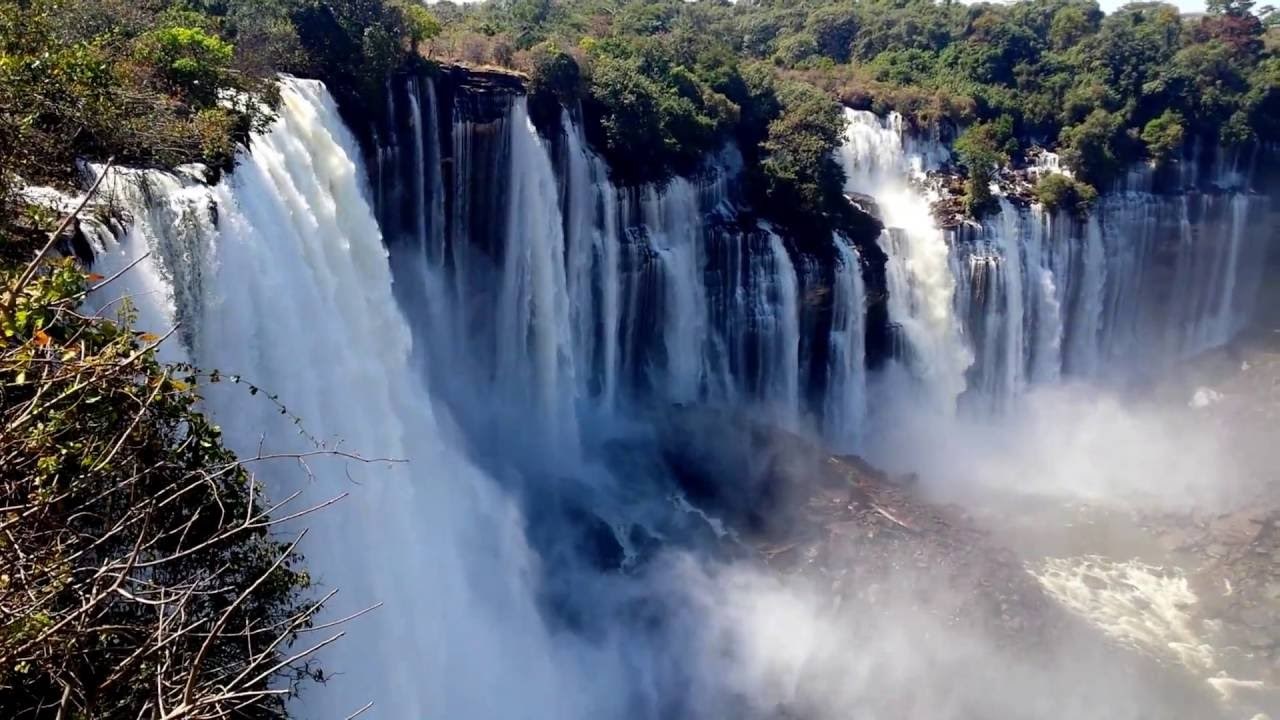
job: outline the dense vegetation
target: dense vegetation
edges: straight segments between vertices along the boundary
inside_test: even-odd
[[[621,183],[660,182],[673,173],[690,173],[732,139],[744,157],[751,204],[797,231],[826,231],[848,211],[842,196],[843,176],[832,155],[843,134],[844,122],[837,97],[812,83],[787,76],[767,60],[746,55],[732,43],[734,32],[724,24],[734,18],[732,5],[713,2],[493,2],[465,7],[444,3],[432,7],[444,30],[428,49],[434,58],[517,68],[531,74],[535,97],[544,92],[572,108],[581,107],[591,141],[605,155]]]
[[[830,206],[833,179],[817,161],[796,172],[793,159],[821,157],[811,146],[839,134],[839,122],[803,88],[815,87],[853,107],[899,112],[915,123],[969,128],[960,139],[960,161],[968,173],[969,207],[977,212],[990,203],[985,190],[995,163],[1010,160],[1033,143],[1058,148],[1081,182],[1103,188],[1128,164],[1140,160],[1169,161],[1193,138],[1205,145],[1241,146],[1280,141],[1280,58],[1275,55],[1280,12],[1255,13],[1251,0],[1211,0],[1205,16],[1181,16],[1174,6],[1156,2],[1135,3],[1105,17],[1094,0],[1023,0],[1009,4],[940,2],[932,0],[742,0],[735,4],[713,0],[495,0],[479,5],[435,5],[445,32],[432,46],[441,57],[519,67],[539,76],[552,56],[559,77],[582,78],[577,93],[599,125],[598,143],[630,176],[647,178],[686,169],[693,157],[735,137],[758,172],[757,190],[802,199],[802,211]],[[627,150],[637,144],[662,150],[656,163],[634,168]]]
[[[168,167],[197,161],[221,170],[232,166],[236,145],[271,118],[274,74],[288,72],[325,79],[344,99],[380,86],[382,78],[405,58],[412,41],[421,41],[439,29],[420,6],[407,0],[328,2],[324,0],[0,0],[0,201],[10,200],[19,177],[32,182],[74,178],[76,158]]]
[[[895,109],[914,123],[958,134],[959,164],[967,174],[967,208],[978,214],[992,203],[987,188],[996,164],[1014,160],[1033,143],[1058,149],[1082,183],[1101,189],[1134,161],[1169,162],[1191,145],[1248,146],[1280,139],[1280,59],[1275,54],[1280,13],[1254,11],[1252,0],[1213,0],[1206,15],[1184,18],[1171,4],[1135,3],[1104,17],[1094,0],[1024,0],[1009,4],[890,0],[512,0],[426,6],[408,0],[0,0],[0,178],[42,178],[70,170],[74,156],[170,166],[195,160],[227,168],[239,140],[270,117],[269,108],[247,98],[270,98],[272,73],[285,71],[324,79],[348,107],[377,93],[386,74],[413,54],[439,60],[511,67],[531,74],[535,100],[582,109],[593,143],[609,158],[621,182],[661,181],[672,173],[690,173],[730,139],[744,154],[751,197],[779,221],[808,228],[837,222],[846,208],[840,198],[840,171],[828,159],[844,128],[837,103],[884,112]]]
[[[154,352],[160,338],[132,333],[119,323],[82,316],[77,309],[90,283],[104,281],[61,259],[23,282],[16,270],[0,272],[0,283],[11,292],[0,310],[0,630],[0,716],[7,718],[283,718],[285,701],[303,679],[320,677],[299,640],[310,632],[317,605],[304,600],[309,582],[291,545],[273,538],[271,508],[258,495],[244,464],[221,446],[219,431],[197,412],[193,369],[158,364]]]

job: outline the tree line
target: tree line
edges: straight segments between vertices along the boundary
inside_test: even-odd
[[[1032,144],[1057,149],[1079,178],[1071,193],[1087,198],[1108,187],[1132,162],[1174,160],[1192,140],[1228,148],[1255,147],[1280,140],[1280,26],[1280,13],[1247,0],[1210,0],[1207,13],[1183,16],[1173,4],[1140,1],[1104,16],[1095,0],[1022,0],[1011,3],[963,3],[946,0],[703,0],[493,0],[478,5],[434,5],[445,31],[433,44],[442,57],[523,68],[540,78],[550,66],[564,79],[564,58],[547,64],[547,56],[568,55],[578,67],[578,93],[598,130],[598,144],[626,170],[628,142],[663,149],[656,168],[634,168],[634,176],[657,176],[684,168],[698,152],[735,138],[757,172],[757,189],[798,199],[802,212],[838,212],[833,176],[820,160],[839,134],[839,121],[811,88],[854,108],[900,113],[915,125],[965,128],[958,156],[978,196],[998,163],[1015,159]]]

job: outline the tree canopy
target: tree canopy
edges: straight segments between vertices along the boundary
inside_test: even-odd
[[[768,129],[784,108],[777,98],[748,93],[747,73],[766,67],[777,84],[814,86],[849,106],[881,112],[896,111],[918,125],[942,123],[984,134],[997,124],[1007,137],[999,154],[1012,155],[1033,144],[1062,150],[1082,181],[1106,187],[1129,162],[1172,160],[1194,139],[1205,145],[1252,145],[1280,141],[1277,41],[1280,18],[1268,8],[1257,12],[1248,0],[1214,0],[1203,15],[1185,16],[1169,3],[1137,2],[1104,16],[1095,0],[1033,0],[967,4],[929,0],[635,0],[493,0],[477,4],[432,6],[444,28],[436,44],[439,57],[512,66],[539,74],[527,60],[530,47],[553,47],[580,64],[580,93],[604,126],[599,136],[604,151],[626,167],[625,142],[644,141],[665,151],[628,178],[655,176],[687,167],[691,154],[730,138],[738,140],[749,160],[758,159],[766,187],[782,189],[790,164],[777,155],[778,132],[767,147]],[[987,162],[965,162],[979,206]],[[817,110],[815,104],[792,106],[793,114]]]
[[[532,75],[533,94],[583,112],[592,142],[606,155],[622,183],[646,182],[695,171],[707,154],[734,139],[747,161],[754,193],[793,195],[779,221],[828,219],[840,213],[838,170],[814,166],[801,181],[794,160],[839,142],[841,120],[814,102],[783,102],[779,94],[796,99],[806,86],[855,108],[898,112],[915,124],[964,128],[999,123],[1015,141],[1003,150],[1012,156],[1032,144],[1061,149],[1081,180],[1104,188],[1129,162],[1175,160],[1188,144],[1239,146],[1280,141],[1280,16],[1247,0],[1214,0],[1204,15],[1184,16],[1171,4],[1139,1],[1105,16],[1094,0],[1021,0],[1008,4],[894,0],[493,0],[480,3],[426,5],[410,0],[0,0],[0,168],[35,179],[70,165],[73,156],[170,166],[195,160],[227,168],[239,140],[267,117],[259,103],[235,103],[234,98],[270,97],[270,80],[278,70],[322,78],[346,106],[366,101],[380,90],[388,72],[416,54],[434,60],[513,67]],[[968,162],[971,194],[981,207],[986,163]],[[789,137],[783,127],[821,128]]]
[[[0,214],[17,181],[54,181],[74,178],[76,158],[170,168],[198,161],[220,170],[232,166],[237,145],[271,118],[276,73],[285,72],[321,78],[344,100],[379,91],[388,73],[441,31],[438,22],[420,3],[405,0],[0,0]]]

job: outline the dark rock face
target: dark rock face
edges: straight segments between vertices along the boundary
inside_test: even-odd
[[[456,65],[446,65],[438,68],[434,76],[436,88],[442,106],[453,108],[456,117],[478,123],[489,123],[503,119],[509,111],[511,98],[526,93],[528,78],[520,74],[494,69],[471,69]]]

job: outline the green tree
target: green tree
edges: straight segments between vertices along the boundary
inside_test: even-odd
[[[845,176],[834,158],[834,151],[843,136],[845,121],[840,106],[831,98],[813,86],[800,83],[785,83],[777,87],[776,94],[780,115],[769,124],[766,139],[761,145],[763,153],[761,165],[768,205],[779,208],[784,219],[815,218],[822,217],[843,204],[842,191]]]
[[[1082,39],[1097,32],[1102,16],[1096,5],[1088,7],[1077,4],[1065,6],[1054,14],[1049,37],[1051,48],[1056,51],[1066,51],[1077,45]]]
[[[429,42],[438,36],[442,31],[442,26],[435,16],[424,6],[413,0],[404,0],[396,5],[403,17],[408,38],[416,53],[421,53],[423,43]]]
[[[1065,128],[1060,137],[1061,154],[1063,159],[1077,174],[1081,179],[1095,186],[1109,181],[1120,169],[1121,163],[1117,153],[1117,140],[1123,126],[1123,117],[1097,108],[1080,124]]]
[[[775,61],[784,66],[794,66],[806,60],[819,54],[819,48],[816,40],[810,33],[799,33],[788,37],[777,43],[777,48],[774,55]]]
[[[229,70],[234,54],[234,47],[229,43],[198,28],[178,26],[154,30],[139,37],[135,45],[136,56],[154,67],[164,90],[181,95],[197,107],[212,105],[217,102],[219,90],[224,86],[222,79]]]
[[[1035,188],[1035,194],[1038,202],[1049,211],[1066,210],[1079,214],[1085,213],[1097,197],[1097,191],[1090,185],[1067,176],[1055,173],[1043,176],[1038,182]]]
[[[807,33],[813,37],[817,52],[838,62],[847,62],[851,56],[853,42],[856,37],[860,23],[859,14],[856,6],[851,4],[822,7],[812,12],[806,24]]]
[[[967,173],[964,202],[967,213],[978,218],[994,209],[995,199],[990,189],[998,167],[1008,162],[1011,152],[1016,150],[1016,142],[1013,137],[1013,125],[1011,117],[1004,116],[997,121],[976,124],[965,130],[955,141],[954,146],[960,163],[965,167]]]
[[[1141,138],[1151,158],[1157,162],[1162,164],[1173,158],[1175,154],[1181,150],[1185,136],[1182,116],[1174,110],[1168,110],[1146,124],[1141,133]]]

